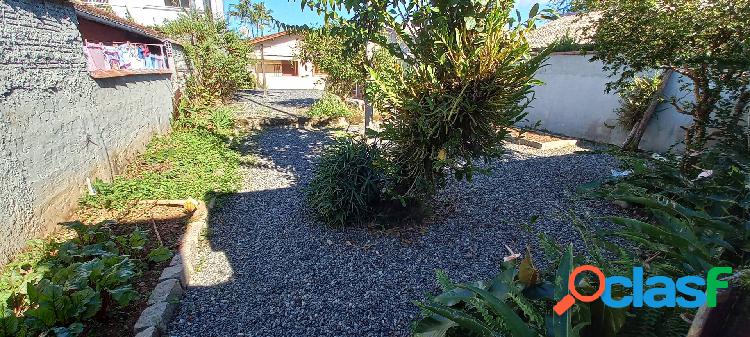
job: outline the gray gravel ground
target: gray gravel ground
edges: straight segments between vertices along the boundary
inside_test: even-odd
[[[240,105],[244,106],[245,118],[285,118],[305,116],[306,112],[313,103],[322,97],[322,91],[318,90],[269,90],[268,95],[264,97],[263,91],[257,90],[245,90],[237,93],[235,99]]]
[[[534,235],[518,227],[536,214],[540,217],[533,230],[546,232],[563,242],[578,241],[566,213],[571,210],[578,214],[609,214],[617,211],[601,203],[577,200],[573,196],[577,186],[608,175],[618,162],[613,157],[603,154],[574,154],[575,147],[544,152],[517,145],[508,145],[513,151],[506,159],[494,163],[494,175],[475,177],[474,183],[451,183],[435,200],[435,214],[423,233],[406,240],[400,235],[359,229],[333,230],[313,221],[305,209],[302,187],[309,181],[320,147],[330,141],[326,133],[294,129],[265,130],[258,138],[258,152],[269,165],[246,169],[244,191],[227,199],[213,212],[203,262],[195,278],[196,285],[187,291],[178,314],[170,326],[170,336],[358,336],[408,336],[411,322],[420,312],[411,302],[438,290],[434,275],[434,269],[443,269],[458,282],[488,278],[496,273],[506,251],[505,244],[520,252],[526,244],[534,245]]]

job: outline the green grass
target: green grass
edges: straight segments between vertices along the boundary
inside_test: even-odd
[[[98,193],[93,196],[87,196],[80,200],[82,204],[89,207],[122,209],[133,201],[159,199],[185,199],[190,197],[206,200],[215,194],[235,192],[240,182],[239,168],[240,162],[240,154],[229,146],[221,127],[212,131],[202,127],[192,128],[178,128],[168,135],[155,138],[149,145],[145,153],[128,168],[126,175],[117,177],[110,183],[95,181],[94,186]]]

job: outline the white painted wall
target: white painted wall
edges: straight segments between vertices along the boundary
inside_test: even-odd
[[[620,104],[617,94],[605,94],[605,84],[612,81],[603,70],[601,62],[589,62],[590,56],[559,53],[551,56],[547,65],[538,72],[538,78],[546,84],[535,88],[536,98],[528,110],[527,121],[522,126],[532,125],[537,121],[541,121],[541,129],[562,135],[610,144],[621,145],[629,131],[617,126],[617,116],[614,111]],[[649,125],[640,144],[641,149],[649,151],[664,152],[684,139],[684,131],[679,127],[691,124],[691,117],[678,113],[670,104],[661,104],[655,117]],[[665,90],[665,97],[677,96],[680,91],[676,76],[673,76]]]
[[[309,90],[313,89],[320,90],[324,90],[324,82],[318,77],[306,77],[284,76],[277,76],[273,77],[266,77],[268,89],[272,90],[276,89],[281,90]],[[262,83],[262,77],[258,83]]]
[[[261,59],[261,48],[265,58],[271,60],[292,60],[297,53],[297,51],[299,40],[299,36],[295,35],[286,35],[267,41],[262,42],[256,45],[254,51],[257,59]]]
[[[314,74],[314,65],[310,62],[302,63],[298,65],[298,76],[282,76],[276,73],[272,73],[270,64],[277,64],[281,61],[289,61],[296,62],[297,51],[299,40],[299,36],[295,35],[286,35],[256,45],[254,51],[254,58],[260,62],[262,55],[266,63],[263,68],[266,72],[266,80],[268,89],[317,89],[322,90],[324,86],[324,78]],[[256,73],[258,77],[258,83],[263,84],[263,74],[260,70],[260,66],[256,66]]]
[[[108,2],[111,7],[118,16],[125,17],[130,14],[137,23],[145,25],[160,25],[167,21],[174,20],[182,13],[189,9],[183,7],[165,6],[165,0],[109,0]],[[210,0],[208,4],[213,13],[216,18],[224,19],[224,4],[223,0]],[[204,0],[194,0],[194,9],[201,11],[205,9]],[[90,2],[98,2],[95,0],[90,0]]]

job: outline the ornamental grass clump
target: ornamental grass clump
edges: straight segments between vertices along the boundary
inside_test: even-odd
[[[364,140],[344,138],[328,148],[323,155],[315,176],[306,190],[308,203],[313,209],[318,217],[327,224],[333,226],[342,226],[355,223],[361,223],[371,219],[376,215],[378,202],[382,199],[382,193],[384,186],[384,174],[378,167],[380,153],[376,146],[367,144]]]

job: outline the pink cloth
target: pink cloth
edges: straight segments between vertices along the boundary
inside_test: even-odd
[[[109,70],[110,66],[106,59],[103,46],[94,44],[88,44],[84,49],[87,56],[87,62],[89,71],[98,70]]]

